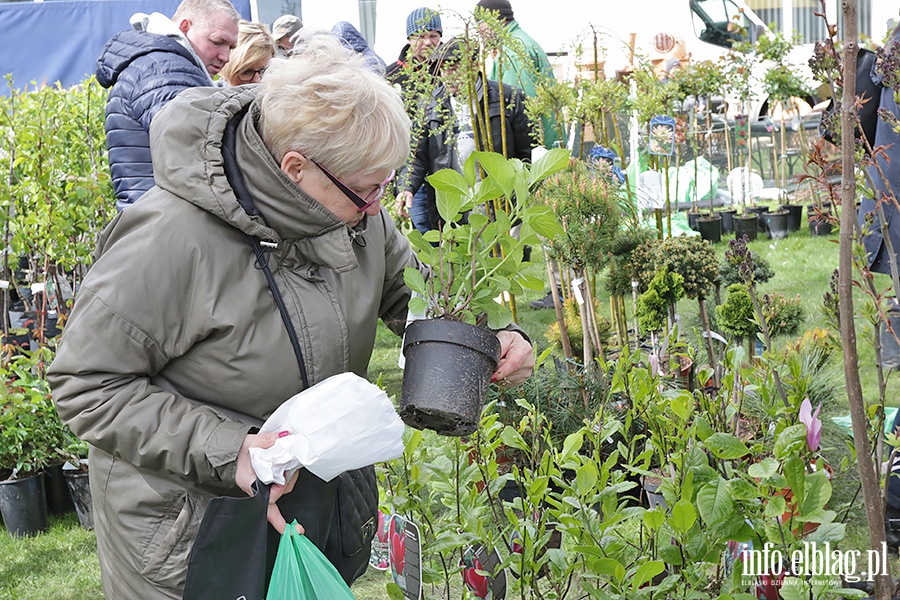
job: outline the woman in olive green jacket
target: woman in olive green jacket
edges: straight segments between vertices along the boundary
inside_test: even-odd
[[[153,120],[151,149],[157,186],[115,218],[101,238],[94,263],[80,290],[49,377],[60,416],[90,446],[90,474],[104,593],[108,599],[182,598],[191,550],[207,506],[213,497],[251,495],[254,479],[248,448],[272,446],[278,434],[256,434],[255,430],[279,405],[305,387],[347,370],[365,377],[379,317],[398,334],[404,326],[408,296],[401,273],[417,261],[378,200],[394,169],[403,164],[408,152],[409,121],[394,90],[336,43],[323,37],[298,58],[273,60],[260,86],[191,89],[175,99]],[[274,537],[295,517],[350,583],[366,569],[370,536],[345,531],[335,513],[340,487],[301,470],[300,479],[271,487],[268,517]],[[515,382],[525,379],[533,363],[530,345],[516,333],[500,332],[503,357],[496,376]],[[283,301],[303,362],[302,368],[262,267],[267,263]],[[362,476],[357,494],[375,494],[370,470]]]

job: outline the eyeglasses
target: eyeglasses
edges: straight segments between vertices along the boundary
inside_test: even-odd
[[[396,171],[392,170],[388,178],[364,198],[360,196],[342,182],[335,176],[315,160],[310,159],[326,176],[330,180],[343,192],[345,196],[353,202],[357,207],[359,212],[363,212],[383,197],[386,187],[393,179]]]
[[[261,78],[267,68],[264,67],[260,69],[246,69],[241,71],[237,74],[237,78],[240,82],[245,83],[252,83],[258,74]]]

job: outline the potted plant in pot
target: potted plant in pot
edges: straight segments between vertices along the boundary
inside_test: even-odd
[[[35,365],[41,356],[22,356],[14,359],[0,371],[4,382],[0,406],[0,512],[8,532],[16,536],[33,535],[47,529],[48,523],[45,482],[42,471],[49,463],[51,457],[62,444],[63,426],[56,413],[50,394],[49,386]]]
[[[409,306],[411,314],[426,316],[409,324],[402,343],[405,362],[400,411],[405,423],[417,428],[428,428],[445,435],[470,435],[477,427],[491,373],[496,369],[500,347],[494,331],[509,326],[513,319],[510,309],[495,299],[522,293],[526,289],[543,290],[543,281],[528,276],[522,271],[523,246],[540,244],[539,236],[550,238],[563,233],[550,208],[532,203],[532,193],[542,180],[566,167],[570,159],[567,149],[553,149],[530,167],[518,160],[507,159],[496,153],[474,152],[465,163],[462,174],[447,168],[427,178],[436,191],[437,208],[443,222],[442,228],[423,234],[411,231],[409,239],[421,262],[431,270],[427,277],[418,269],[407,267],[404,281],[414,293]],[[512,236],[513,223],[521,223],[518,238]],[[479,179],[475,168],[480,168],[484,175]]]

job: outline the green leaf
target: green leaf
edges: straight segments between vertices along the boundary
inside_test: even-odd
[[[682,534],[686,534],[692,528],[696,521],[697,515],[694,506],[688,501],[681,499],[672,507],[670,522],[673,528],[678,532]]]
[[[777,458],[782,459],[802,451],[806,446],[806,426],[802,424],[797,424],[784,428],[776,438],[773,454]]]
[[[516,174],[515,170],[508,160],[500,154],[493,152],[474,152],[472,155],[482,168],[487,174],[489,179],[493,180],[507,198],[512,198],[514,195],[514,189],[516,178]]]
[[[415,296],[410,298],[408,305],[409,312],[413,314],[425,314],[427,310],[428,305],[425,299],[421,297]]]
[[[649,561],[639,566],[635,573],[631,589],[636,590],[650,581],[665,570],[665,564],[660,561]]]
[[[532,190],[536,184],[548,177],[564,169],[568,166],[571,154],[570,151],[564,148],[556,148],[551,150],[539,159],[532,165],[529,176],[529,186]]]
[[[766,481],[777,473],[779,465],[778,461],[771,457],[767,457],[760,462],[752,464],[748,469],[748,475],[757,479],[764,481]]]
[[[737,459],[749,454],[749,448],[738,438],[731,434],[719,432],[714,434],[706,439],[704,443],[709,450],[717,457],[723,459]]]
[[[655,531],[659,530],[665,522],[665,513],[656,507],[655,509],[644,511],[643,520],[646,526]]]
[[[527,209],[526,219],[529,226],[538,234],[548,239],[551,239],[566,234],[555,214],[550,207],[542,206],[532,206]]]
[[[576,492],[582,497],[587,497],[590,493],[594,491],[597,486],[598,478],[598,470],[595,462],[586,462],[577,469],[574,484]]]
[[[696,504],[701,516],[705,523],[712,526],[723,523],[734,516],[735,506],[731,493],[725,480],[720,477],[703,486],[698,492]]]
[[[461,212],[465,197],[452,191],[436,190],[436,204],[439,214],[446,224],[457,222]]]
[[[600,575],[604,575],[613,579],[618,583],[621,583],[625,577],[625,569],[623,565],[613,558],[599,558],[591,562],[593,572],[594,572]]]
[[[704,441],[712,435],[713,435],[714,431],[708,420],[704,416],[696,415],[693,422],[697,436],[700,441]]]
[[[785,461],[783,469],[784,475],[793,494],[794,502],[802,502],[805,495],[805,479],[806,473],[804,461],[797,456],[791,456]]]
[[[562,457],[564,459],[569,458],[579,452],[583,444],[583,435],[581,431],[579,431],[567,436],[563,444]]]
[[[822,470],[805,476],[805,493],[800,504],[800,516],[808,515],[823,509],[832,495],[832,487],[825,472]]]
[[[404,272],[404,280],[407,286],[413,291],[423,295],[426,295],[426,283],[424,277],[420,271],[413,267],[405,267]]]
[[[783,516],[787,509],[785,498],[780,495],[776,495],[769,498],[766,504],[764,514],[766,517],[775,518]]]
[[[810,590],[809,584],[805,580],[795,577],[785,577],[779,590],[780,595],[783,600],[809,600]]]

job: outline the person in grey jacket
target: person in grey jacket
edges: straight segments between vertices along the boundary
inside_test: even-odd
[[[396,333],[403,332],[410,293],[403,283],[403,268],[420,265],[380,201],[383,190],[409,152],[409,121],[400,99],[390,85],[331,37],[318,35],[300,56],[272,60],[259,86],[190,89],[178,96],[155,119],[150,132],[157,185],[138,203],[117,215],[101,236],[94,263],[82,285],[48,376],[59,415],[90,447],[90,474],[98,549],[106,598],[151,600],[182,598],[192,548],[205,512],[213,497],[254,495],[250,447],[271,447],[278,435],[254,432],[280,404],[308,386],[344,371],[366,376],[379,317]],[[343,493],[374,493],[375,487],[352,490],[301,471],[283,486],[270,486],[269,535],[276,538],[294,518],[350,583],[366,569],[373,530],[347,538],[336,507]],[[517,332],[500,331],[501,359],[496,377],[520,384],[530,373],[534,360],[530,344]],[[291,325],[287,328],[263,267],[268,264]],[[290,333],[294,333],[305,366],[297,359]],[[371,466],[361,475],[374,482]]]
[[[228,0],[183,0],[171,19],[159,13],[135,14],[131,20],[133,29],[117,33],[106,43],[97,61],[96,75],[99,83],[110,90],[107,103],[105,124],[109,162],[116,198],[116,208],[121,210],[133,203],[154,184],[149,135],[150,124],[156,114],[182,90],[192,87],[213,85],[213,78],[229,60],[231,51],[237,43],[239,15]]]

